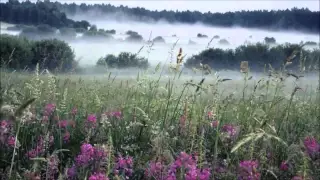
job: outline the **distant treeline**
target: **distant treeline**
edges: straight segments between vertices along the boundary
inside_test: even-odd
[[[287,68],[295,71],[304,70],[309,72],[318,69],[318,65],[320,60],[320,49],[306,50],[301,45],[295,44],[284,44],[273,46],[267,44],[261,43],[246,45],[242,45],[233,50],[233,49],[224,50],[219,48],[211,48],[203,51],[196,55],[194,55],[187,59],[184,65],[188,68],[200,67],[200,63],[204,65],[207,64],[212,68],[218,70],[224,69],[235,70],[239,70],[240,65],[241,61],[248,61],[251,71],[263,72],[266,66],[268,69],[270,64],[274,69],[279,69],[283,68],[287,61],[288,56],[295,57],[289,61],[293,63],[288,66]]]
[[[23,2],[19,2],[16,0],[10,0],[6,3],[1,3],[1,13],[0,20],[11,23],[35,24],[33,25],[46,24],[57,28],[64,27],[79,27],[84,28],[89,26],[88,22],[85,21],[77,22],[67,18],[66,14],[71,16],[76,15],[84,15],[88,16],[90,13],[95,19],[99,17],[102,19],[110,18],[121,19],[124,15],[135,20],[144,21],[152,20],[154,21],[165,20],[169,22],[191,23],[201,22],[208,25],[226,27],[239,26],[249,28],[258,28],[274,30],[292,30],[307,31],[316,33],[320,33],[320,12],[318,11],[314,12],[304,8],[300,9],[296,8],[284,10],[269,11],[265,10],[228,12],[224,13],[211,13],[213,12],[202,13],[198,11],[153,11],[142,8],[131,8],[124,6],[116,7],[109,4],[96,4],[92,5],[83,3],[79,5],[72,3],[69,4],[65,3],[45,1],[40,1],[33,3],[27,1]]]
[[[217,48],[211,48],[203,51],[187,59],[184,65],[188,68],[199,67],[200,63],[204,65],[208,65],[215,70],[229,69],[230,70],[239,70],[240,61],[248,61],[251,71],[256,71],[260,72],[264,70],[265,66],[269,64],[276,69],[282,68],[288,57],[295,53],[295,57],[291,59],[292,64],[288,68],[295,70],[304,70],[308,72],[312,71],[318,68],[320,57],[320,49],[307,50],[303,49],[299,44],[290,44],[271,46],[266,44],[258,43],[256,44],[239,46],[234,50],[225,50]],[[75,55],[71,48],[66,42],[55,39],[50,39],[37,41],[29,40],[23,37],[7,35],[3,35],[0,39],[1,67],[3,67],[17,70],[28,69],[33,69],[39,63],[41,69],[57,70],[65,72],[77,68],[77,63],[75,60]],[[145,68],[149,67],[148,58],[140,57],[135,54],[123,52],[117,56],[111,55],[107,55],[97,60],[97,65],[99,66],[103,65],[112,68],[128,68],[132,67]]]

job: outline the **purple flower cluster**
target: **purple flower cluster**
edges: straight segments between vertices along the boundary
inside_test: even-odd
[[[257,169],[258,167],[259,166],[257,161],[249,160],[244,160],[246,161],[241,161],[239,165],[239,171],[238,180],[259,180],[260,178],[260,174]]]
[[[58,167],[59,163],[59,157],[58,159],[57,155],[53,155],[49,157],[48,160],[48,168],[46,174],[47,177],[49,177],[49,179],[56,179],[56,176],[59,171]]]
[[[166,169],[165,165],[161,162],[160,161],[156,162],[157,161],[153,161],[149,163],[149,167],[147,168],[146,168],[145,172],[145,176],[149,178],[153,177],[154,178],[159,180],[163,180],[165,179],[167,172],[166,174]]]
[[[189,180],[209,180],[211,175],[210,170],[209,168],[205,168],[201,169],[197,168],[197,157],[193,157],[193,156],[188,154],[184,152],[181,152],[179,156],[176,158],[175,162],[170,165],[169,168],[167,177],[165,179],[175,180],[177,179],[176,175],[178,170],[179,169],[183,168],[185,170],[184,175],[184,179]]]
[[[106,174],[100,173],[96,173],[96,172],[92,174],[89,178],[89,180],[109,180],[109,178],[104,175]]]
[[[26,153],[26,156],[29,158],[34,158],[41,155],[45,152],[45,148],[48,146],[52,146],[54,142],[54,138],[51,134],[51,136],[49,136],[48,142],[44,142],[46,141],[42,138],[44,137],[39,137],[38,141],[35,148],[34,148]]]
[[[115,167],[114,172],[117,175],[122,175],[120,174],[127,176],[125,177],[129,177],[132,176],[133,170],[133,158],[129,156],[125,157],[125,158],[120,155],[118,158],[117,158]]]
[[[118,119],[121,119],[122,117],[122,112],[120,111],[112,111],[110,112],[106,112],[105,115],[107,115],[109,117],[114,117]]]
[[[280,170],[285,171],[287,171],[289,168],[289,166],[287,162],[286,161],[282,161],[281,165],[280,166]]]
[[[305,138],[304,142],[304,146],[306,150],[306,153],[313,159],[317,158],[320,154],[320,145],[314,137],[311,137],[309,136]]]
[[[9,147],[12,148],[16,147],[15,146],[15,136],[10,135],[11,133],[12,126],[11,126],[10,122],[6,120],[2,120],[0,124],[0,144],[4,144]]]
[[[86,143],[83,143],[80,148],[80,152],[75,158],[75,165],[68,169],[67,174],[69,179],[73,178],[76,174],[78,168],[87,167],[91,166],[92,167],[99,169],[100,166],[102,162],[105,162],[107,157],[107,153],[101,148],[99,147],[95,147],[90,144]]]
[[[87,118],[86,125],[87,128],[95,128],[96,126],[97,118],[95,114],[89,114]]]
[[[228,137],[234,137],[236,134],[236,130],[235,126],[230,124],[225,124],[227,125],[223,125],[221,131],[222,129],[222,132],[226,133],[230,136]]]
[[[49,116],[55,111],[56,107],[56,105],[52,103],[50,103],[46,105],[44,111],[43,115],[44,113],[44,116]]]

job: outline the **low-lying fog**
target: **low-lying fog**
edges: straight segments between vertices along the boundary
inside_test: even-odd
[[[128,36],[124,33],[129,30],[135,31],[143,36],[144,40],[148,40],[151,32],[151,39],[161,35],[167,43],[163,44],[154,44],[148,56],[148,47],[145,46],[140,53],[141,56],[148,57],[151,65],[155,65],[160,62],[169,64],[170,60],[166,61],[169,57],[169,53],[174,43],[178,40],[177,45],[174,50],[174,57],[175,57],[180,47],[183,49],[183,54],[187,54],[187,57],[200,52],[205,49],[213,36],[218,35],[220,39],[215,39],[210,43],[210,47],[233,48],[248,43],[263,42],[265,37],[274,37],[279,45],[286,42],[295,43],[310,41],[319,42],[319,35],[315,34],[308,34],[297,32],[274,32],[262,30],[241,28],[237,27],[231,28],[225,28],[211,27],[200,24],[189,25],[185,24],[154,23],[142,23],[129,21],[123,22],[118,22],[110,20],[106,21],[98,20],[92,20],[86,19],[92,24],[96,24],[98,29],[102,28],[109,30],[113,29],[116,30],[115,39],[124,39]],[[138,52],[145,43],[113,42],[107,42],[103,43],[99,42],[85,42],[71,42],[69,43],[74,50],[77,58],[80,58],[80,65],[94,65],[99,58],[108,54],[112,54],[117,55],[121,52],[125,51],[134,53]],[[5,30],[5,26],[1,26],[1,33],[7,33],[17,35],[19,32],[12,32]],[[221,39],[226,39],[231,45],[219,45],[218,42]],[[208,38],[198,38],[196,34],[200,33],[208,36]],[[197,44],[189,44],[189,40],[194,42]]]

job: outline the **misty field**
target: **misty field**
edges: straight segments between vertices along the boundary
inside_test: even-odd
[[[117,77],[111,73],[99,76],[87,75],[54,75],[47,72],[41,73],[37,71],[32,74],[10,73],[2,72],[1,77],[1,166],[4,170],[1,175],[4,179],[85,179],[93,180],[100,179],[167,179],[205,180],[214,179],[302,179],[320,179],[320,153],[319,137],[320,98],[317,78],[298,78],[286,77],[282,82],[279,78],[238,73],[238,80],[229,80],[216,74],[205,76],[187,76],[179,72],[163,75],[158,71],[146,73],[142,72],[133,77]]]

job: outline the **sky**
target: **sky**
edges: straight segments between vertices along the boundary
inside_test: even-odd
[[[78,0],[73,1],[71,0],[56,0],[62,2],[70,3],[74,2],[78,4],[85,2],[87,4],[99,4],[103,3],[118,6],[122,5],[130,7],[143,7],[150,10],[177,10],[178,7],[180,11],[181,10],[185,10],[205,12],[225,12],[229,11],[250,10],[255,10],[262,9],[271,10],[284,9],[296,7],[301,8],[308,8],[312,11],[319,11],[320,4],[318,0],[236,0],[198,0],[161,0],[142,0],[138,1],[132,0],[111,0],[113,1],[103,0],[98,1],[96,0],[86,0],[88,1]],[[30,0],[35,1],[37,0]],[[6,1],[2,0],[0,1]],[[56,1],[52,0],[50,1]]]

